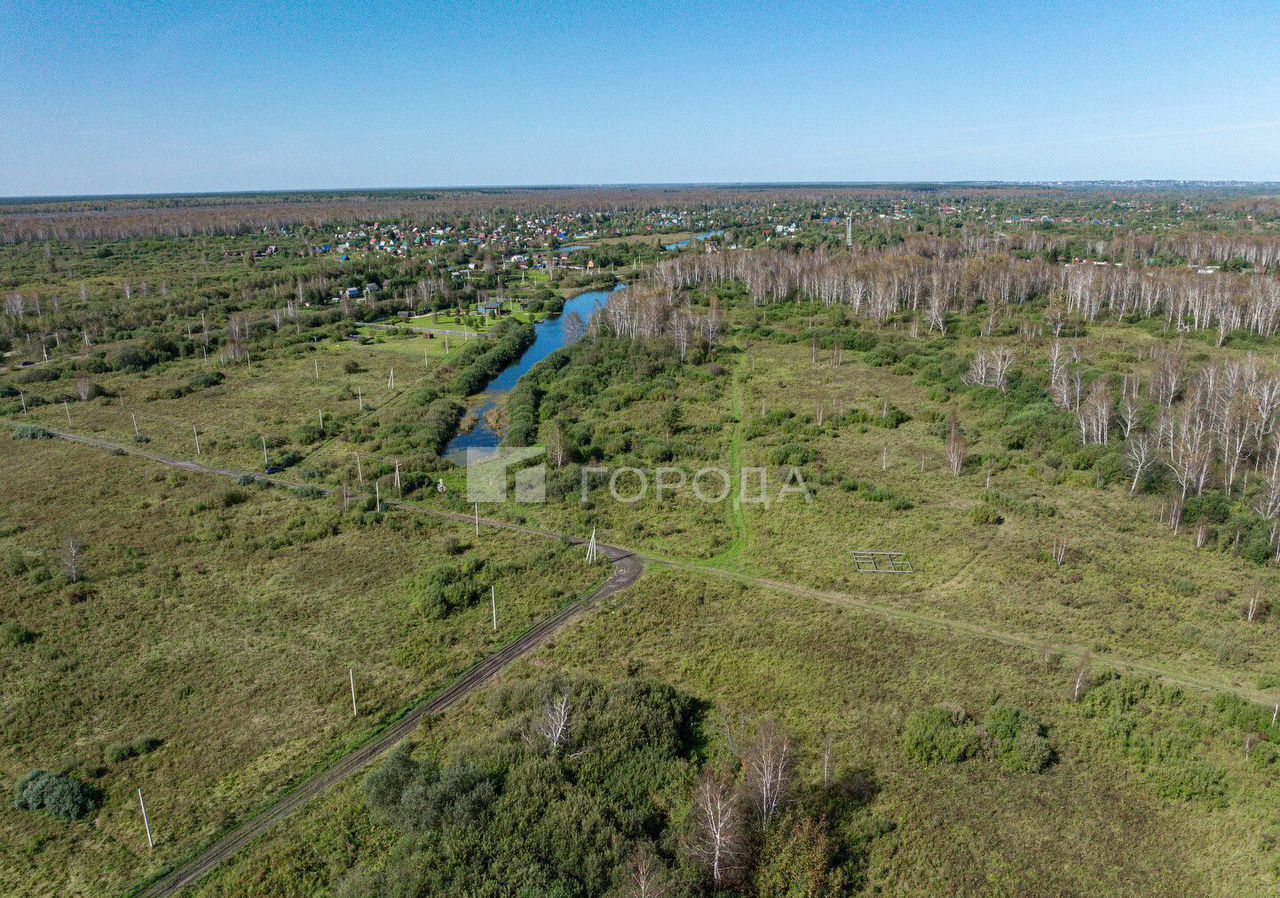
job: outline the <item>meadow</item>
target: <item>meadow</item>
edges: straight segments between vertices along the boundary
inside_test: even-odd
[[[701,755],[709,764],[724,763],[735,726],[761,720],[777,720],[796,737],[796,777],[810,789],[821,784],[828,745],[832,780],[858,784],[843,800],[852,808],[837,837],[851,848],[846,861],[858,893],[921,896],[952,894],[1055,896],[1079,894],[1145,896],[1270,894],[1278,856],[1274,820],[1275,769],[1270,761],[1243,751],[1249,712],[1201,693],[1162,688],[1147,678],[1093,673],[1093,701],[1071,702],[1071,659],[947,632],[688,572],[658,570],[557,639],[544,653],[511,669],[496,688],[568,675],[671,684],[714,709],[702,722]],[[368,825],[367,798],[353,785],[336,791],[206,881],[195,893],[202,896],[327,894],[347,881],[353,869],[394,865],[386,828]],[[977,722],[1010,705],[1040,720],[1055,756],[1042,772],[1014,771],[984,756],[953,763],[922,764],[908,756],[902,731],[915,714],[936,707]],[[418,734],[415,757],[448,757],[502,723],[493,693],[478,696]]]
[[[48,440],[13,441],[7,446],[0,521],[5,640],[0,656],[5,681],[0,766],[7,788],[33,768],[72,772],[100,793],[101,809],[92,821],[67,822],[6,808],[0,815],[4,892],[39,895],[119,893],[188,854],[334,757],[367,739],[406,707],[438,690],[475,661],[588,588],[597,576],[556,542],[513,534],[476,540],[465,526],[405,513],[380,514],[274,489],[167,469],[150,462]],[[143,788],[158,843],[149,852],[134,790]],[[65,565],[69,540],[81,547],[74,580]],[[500,599],[499,629],[490,629],[490,585]],[[352,715],[348,670],[356,679],[359,717]]]

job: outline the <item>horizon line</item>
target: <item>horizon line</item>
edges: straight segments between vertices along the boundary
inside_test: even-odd
[[[60,194],[37,194],[0,196],[0,205],[74,201],[220,197],[283,196],[305,194],[385,194],[428,192],[472,192],[578,190],[705,189],[897,188],[995,188],[1004,187],[1065,188],[1087,186],[1110,187],[1137,187],[1146,186],[1280,189],[1280,181],[1267,180],[1159,178],[1138,179],[934,180],[921,179],[856,181],[707,181],[491,184],[360,187],[242,188],[215,190]]]

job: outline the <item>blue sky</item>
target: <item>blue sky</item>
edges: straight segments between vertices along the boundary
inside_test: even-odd
[[[1280,3],[1084,3],[493,3],[34,3],[0,0],[0,196],[244,189],[574,183],[1155,178],[1280,180]]]

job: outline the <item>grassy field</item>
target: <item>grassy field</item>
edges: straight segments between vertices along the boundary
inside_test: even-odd
[[[588,587],[596,576],[555,542],[509,534],[476,541],[467,528],[399,512],[380,518],[355,509],[344,514],[331,500],[303,500],[281,490],[247,487],[53,441],[12,441],[4,453],[0,523],[6,642],[0,651],[4,689],[0,767],[7,788],[30,769],[71,770],[101,791],[104,801],[94,823],[65,823],[8,808],[0,812],[0,891],[34,895],[111,895],[188,853],[292,784],[325,760],[362,741],[410,703],[437,690],[480,657]],[[461,604],[442,613],[430,598],[441,577],[460,577]],[[148,853],[134,794],[142,786],[159,841]],[[81,544],[80,578],[72,583],[61,562],[68,538]],[[489,584],[500,598],[500,628],[490,631]],[[353,720],[347,670],[355,673],[360,715]]]
[[[842,593],[857,601],[928,614],[1057,646],[1064,651],[1114,653],[1234,684],[1265,699],[1280,683],[1280,658],[1274,638],[1280,615],[1247,622],[1241,610],[1256,591],[1269,596],[1280,586],[1280,572],[1211,545],[1197,549],[1193,528],[1174,534],[1163,520],[1167,502],[1161,494],[1128,495],[1128,477],[1100,474],[1050,450],[1009,449],[1020,409],[979,388],[941,393],[913,370],[870,362],[868,353],[820,354],[815,362],[808,342],[765,339],[744,331],[719,365],[681,368],[643,382],[619,378],[582,400],[572,364],[546,386],[541,441],[550,435],[548,406],[564,416],[570,430],[587,435],[609,471],[632,465],[646,470],[650,489],[640,501],[618,504],[607,495],[607,475],[589,475],[595,488],[586,504],[578,501],[584,461],[564,478],[572,484],[562,499],[541,507],[513,507],[510,513],[576,532],[596,526],[613,541],[666,557]],[[654,468],[677,467],[691,480],[698,469],[712,465],[729,472],[735,494],[720,503],[702,504],[688,487],[661,502],[656,495]],[[1148,335],[1138,334],[1125,343],[1108,332],[1082,348],[1120,371],[1135,363]],[[915,569],[910,577],[858,573],[851,557],[854,550],[906,552]],[[969,435],[969,460],[958,477],[950,472],[940,431],[953,413]],[[778,496],[789,465],[801,473],[812,501],[797,493]],[[762,500],[757,475],[748,477],[742,503],[735,503],[742,468],[765,468],[770,480]],[[813,313],[802,308],[774,321],[779,330],[809,321]],[[932,343],[960,356],[982,340],[937,341]],[[634,474],[619,476],[618,490],[631,497],[639,490]],[[674,404],[681,422],[669,437],[662,418]],[[1069,543],[1063,565],[1055,564],[1052,548],[1061,539]]]
[[[1150,693],[1128,715],[1069,700],[1070,662],[1057,656],[885,621],[861,612],[686,573],[658,571],[565,634],[549,650],[509,671],[508,682],[568,671],[604,678],[635,677],[668,682],[716,708],[707,733],[711,755],[726,752],[724,720],[771,717],[782,721],[799,740],[798,774],[809,784],[822,780],[822,746],[830,738],[835,776],[856,773],[866,785],[865,804],[852,825],[862,845],[860,892],[901,895],[1135,896],[1272,894],[1275,884],[1274,771],[1244,756],[1241,731],[1223,711],[1198,694]],[[335,792],[212,877],[195,893],[204,896],[325,895],[357,865],[380,865],[390,849],[383,830],[368,827],[363,795],[353,786]],[[910,714],[937,705],[980,718],[997,704],[1013,704],[1044,722],[1058,760],[1043,773],[1014,773],[983,759],[925,768],[903,756],[901,730]],[[1210,769],[1222,777],[1222,794],[1174,798],[1142,749],[1142,740],[1177,733],[1164,752]],[[479,696],[419,735],[420,753],[448,751],[495,724],[493,712]],[[1121,688],[1141,691],[1149,681],[1126,678],[1097,685],[1097,696]]]

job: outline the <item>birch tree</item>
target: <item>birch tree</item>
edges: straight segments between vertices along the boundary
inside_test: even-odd
[[[741,800],[729,776],[707,769],[693,789],[692,831],[688,843],[689,852],[708,876],[715,888],[721,889],[735,882],[742,862],[744,823]]]

